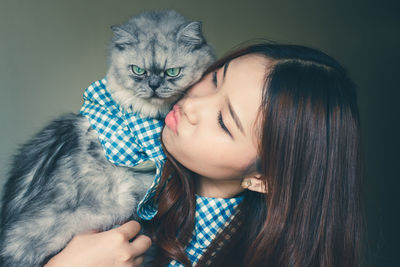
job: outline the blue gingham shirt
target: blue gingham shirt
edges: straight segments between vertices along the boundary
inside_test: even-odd
[[[123,166],[132,167],[151,159],[155,163],[156,169],[155,178],[152,185],[138,205],[137,212],[140,217],[145,220],[150,220],[157,214],[157,204],[154,198],[155,191],[160,180],[162,168],[165,161],[165,155],[162,150],[160,136],[163,125],[163,121],[153,118],[144,117],[137,113],[132,112],[132,110],[124,110],[113,100],[111,95],[107,89],[107,79],[104,78],[93,83],[85,90],[84,97],[84,103],[80,111],[89,121],[92,127],[97,131],[107,159],[111,162],[119,166]],[[195,228],[191,239],[186,249],[186,253],[193,264],[197,263],[200,258],[217,234],[221,232],[224,227],[227,226],[235,214],[235,210],[238,204],[242,201],[243,197],[227,199],[221,198],[209,198],[200,196],[196,196]],[[170,262],[169,266],[184,266],[180,263],[174,260]]]
[[[236,214],[236,208],[243,199],[243,196],[225,199],[226,198],[213,198],[200,196],[196,195],[195,229],[194,230],[190,241],[186,249],[186,253],[193,265],[195,265],[199,260],[213,240],[231,221]],[[183,267],[184,265],[174,260],[167,266],[172,267]]]

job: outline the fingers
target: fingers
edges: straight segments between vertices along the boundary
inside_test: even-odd
[[[131,220],[118,227],[112,230],[115,231],[116,231],[122,234],[126,240],[129,240],[133,238],[139,233],[140,229],[141,228],[139,223],[136,221]]]
[[[134,267],[138,267],[141,266],[144,260],[144,256],[140,256],[140,257],[135,258],[132,263]]]
[[[130,221],[118,227],[109,231],[116,231],[113,233],[119,233],[116,235],[112,235],[118,237],[117,242],[121,245],[118,259],[120,262],[124,262],[130,266],[139,266],[143,263],[144,258],[143,254],[150,248],[151,244],[151,240],[148,236],[142,235],[138,235],[140,228],[140,224],[135,221]],[[133,242],[129,242],[132,238]]]
[[[150,247],[152,243],[150,238],[148,236],[144,235],[140,235],[132,241],[130,245],[130,248],[132,255],[133,258],[136,258],[144,254]]]

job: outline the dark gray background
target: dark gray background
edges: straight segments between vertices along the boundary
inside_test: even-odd
[[[396,266],[395,255],[399,248],[399,220],[397,214],[399,210],[399,132],[398,121],[399,84],[399,46],[400,6],[398,1],[290,0],[259,1],[245,0],[214,1],[208,0],[197,1],[187,0],[174,1],[80,0],[0,0],[0,189],[5,179],[5,175],[12,155],[20,144],[24,142],[50,120],[66,112],[77,112],[80,108],[83,90],[92,82],[104,76],[106,69],[106,46],[111,36],[110,25],[121,23],[133,15],[144,10],[170,8],[178,10],[191,19],[203,21],[203,29],[208,40],[215,45],[219,56],[241,42],[253,38],[266,38],[281,42],[301,44],[321,49],[334,57],[346,66],[358,86],[359,102],[362,124],[366,171],[364,191],[370,248],[368,266]]]

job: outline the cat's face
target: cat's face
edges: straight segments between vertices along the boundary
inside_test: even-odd
[[[164,19],[164,23],[150,27],[152,21],[154,25],[154,18],[146,18],[146,23],[136,19],[134,26],[122,28],[118,27],[113,28],[115,35],[111,48],[110,67],[108,75],[113,77],[120,87],[116,89],[113,95],[121,105],[131,107],[137,111],[146,113],[150,109],[158,109],[159,115],[165,115],[171,106],[184,92],[190,85],[199,80],[206,69],[214,60],[214,51],[204,40],[201,34],[201,28],[198,22],[189,23],[169,17]],[[147,106],[145,112],[141,106]]]
[[[115,53],[113,65],[118,82],[133,95],[136,97],[154,104],[161,104],[175,99],[181,95],[186,88],[201,77],[206,68],[212,61],[212,57],[202,57],[195,52],[185,51],[185,47],[175,47],[162,46],[154,42],[151,49],[138,46],[134,48],[116,52]]]

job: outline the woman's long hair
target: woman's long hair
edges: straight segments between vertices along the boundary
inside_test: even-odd
[[[262,101],[260,109],[261,125],[259,152],[260,172],[269,189],[268,195],[247,191],[243,202],[239,205],[237,214],[228,227],[215,239],[199,262],[200,266],[359,266],[360,238],[362,224],[360,191],[361,187],[361,170],[359,120],[355,87],[344,69],[333,59],[320,51],[301,46],[263,43],[248,46],[225,57],[214,64],[209,71],[220,67],[232,59],[249,54],[261,55],[272,60],[273,66],[266,75]],[[158,192],[159,202],[158,214],[153,221],[155,242],[161,249],[154,266],[164,266],[173,258],[188,266],[192,266],[185,252],[185,247],[191,237],[195,221],[194,175],[178,163],[167,152],[167,159]]]

